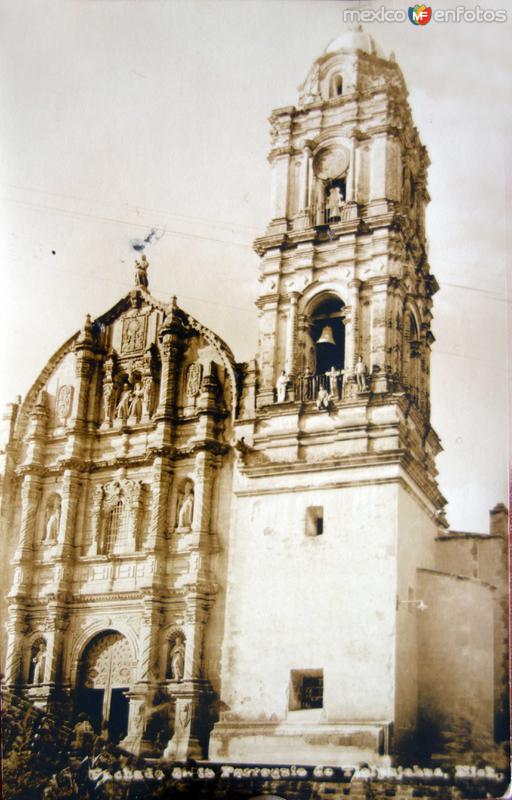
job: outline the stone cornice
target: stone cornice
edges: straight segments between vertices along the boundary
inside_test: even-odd
[[[405,471],[436,510],[446,506],[446,500],[433,482],[425,479],[425,473],[408,454],[404,448],[392,451],[352,455],[341,458],[317,462],[292,462],[270,463],[253,467],[240,466],[240,473],[251,479],[262,479],[293,474],[302,475],[361,468],[362,469],[388,465],[398,465]],[[354,486],[399,483],[407,485],[403,477],[398,475],[379,478],[368,478],[332,481],[322,484],[322,488],[347,488]],[[248,488],[233,491],[238,496],[245,496],[301,492],[310,490],[311,486],[275,487],[264,489],[259,486],[252,490]],[[434,518],[431,510],[427,509],[429,514]]]
[[[228,452],[230,448],[228,444],[212,439],[201,439],[188,446],[179,448],[169,447],[149,447],[144,454],[129,456],[116,456],[109,459],[81,460],[76,458],[64,460],[51,465],[32,464],[20,465],[15,470],[16,477],[23,477],[27,475],[36,475],[41,478],[62,475],[67,470],[72,470],[80,474],[91,474],[110,469],[117,469],[123,467],[137,467],[150,465],[158,458],[166,458],[171,461],[180,460],[194,455],[202,450],[210,452],[216,455],[223,455]],[[221,413],[218,418],[225,417],[227,413]]]

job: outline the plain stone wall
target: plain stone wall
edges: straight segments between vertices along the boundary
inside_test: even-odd
[[[422,656],[419,646],[417,625],[421,615],[430,611],[420,612],[411,600],[424,600],[417,582],[417,567],[433,568],[434,562],[434,544],[437,530],[432,518],[427,511],[410,492],[401,487],[399,493],[397,544],[398,573],[397,578],[397,633],[396,656],[396,682],[397,686],[394,743],[399,748],[407,745],[409,737],[414,733],[417,722],[418,690],[418,661]]]
[[[394,656],[396,561],[395,557],[397,486],[390,484],[329,489],[311,485],[300,491],[278,489],[279,477],[264,479],[269,493],[237,497],[230,556],[227,617],[223,669],[222,698],[233,715],[246,720],[273,716],[280,720],[288,718],[288,690],[291,669],[324,669],[324,719],[331,721],[392,719],[394,712]],[[309,538],[304,532],[307,506],[324,506],[324,535]]]
[[[418,619],[419,647],[419,711],[422,722],[427,727],[432,721],[445,737],[453,730],[469,725],[471,740],[467,747],[477,748],[480,743],[484,746],[493,737],[494,705],[493,679],[494,675],[494,603],[493,590],[486,584],[479,581],[420,569],[418,576],[418,588],[429,609]]]

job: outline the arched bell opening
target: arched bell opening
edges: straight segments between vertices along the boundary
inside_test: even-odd
[[[318,305],[311,315],[311,337],[314,343],[315,363],[315,374],[324,375],[334,367],[337,370],[343,370],[345,362],[345,341],[344,304],[337,296],[329,296]]]
[[[345,362],[345,307],[343,302],[336,294],[325,294],[314,302],[310,311],[304,318],[302,349],[304,354],[304,367],[296,389],[296,397],[301,400],[316,400],[319,389],[326,389],[332,399],[341,400],[343,373]]]

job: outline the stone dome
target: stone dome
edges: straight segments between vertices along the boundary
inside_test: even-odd
[[[323,53],[330,54],[340,51],[355,51],[360,50],[366,53],[377,56],[381,58],[385,58],[384,52],[372,36],[359,27],[355,30],[346,30],[328,44]]]

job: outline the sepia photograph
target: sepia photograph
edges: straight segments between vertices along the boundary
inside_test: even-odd
[[[493,1],[409,5],[391,0],[22,0],[0,3],[0,94],[2,282],[0,419],[1,784],[6,800],[133,798],[332,800],[458,800],[510,796],[509,618],[510,286],[510,124],[512,11]]]

